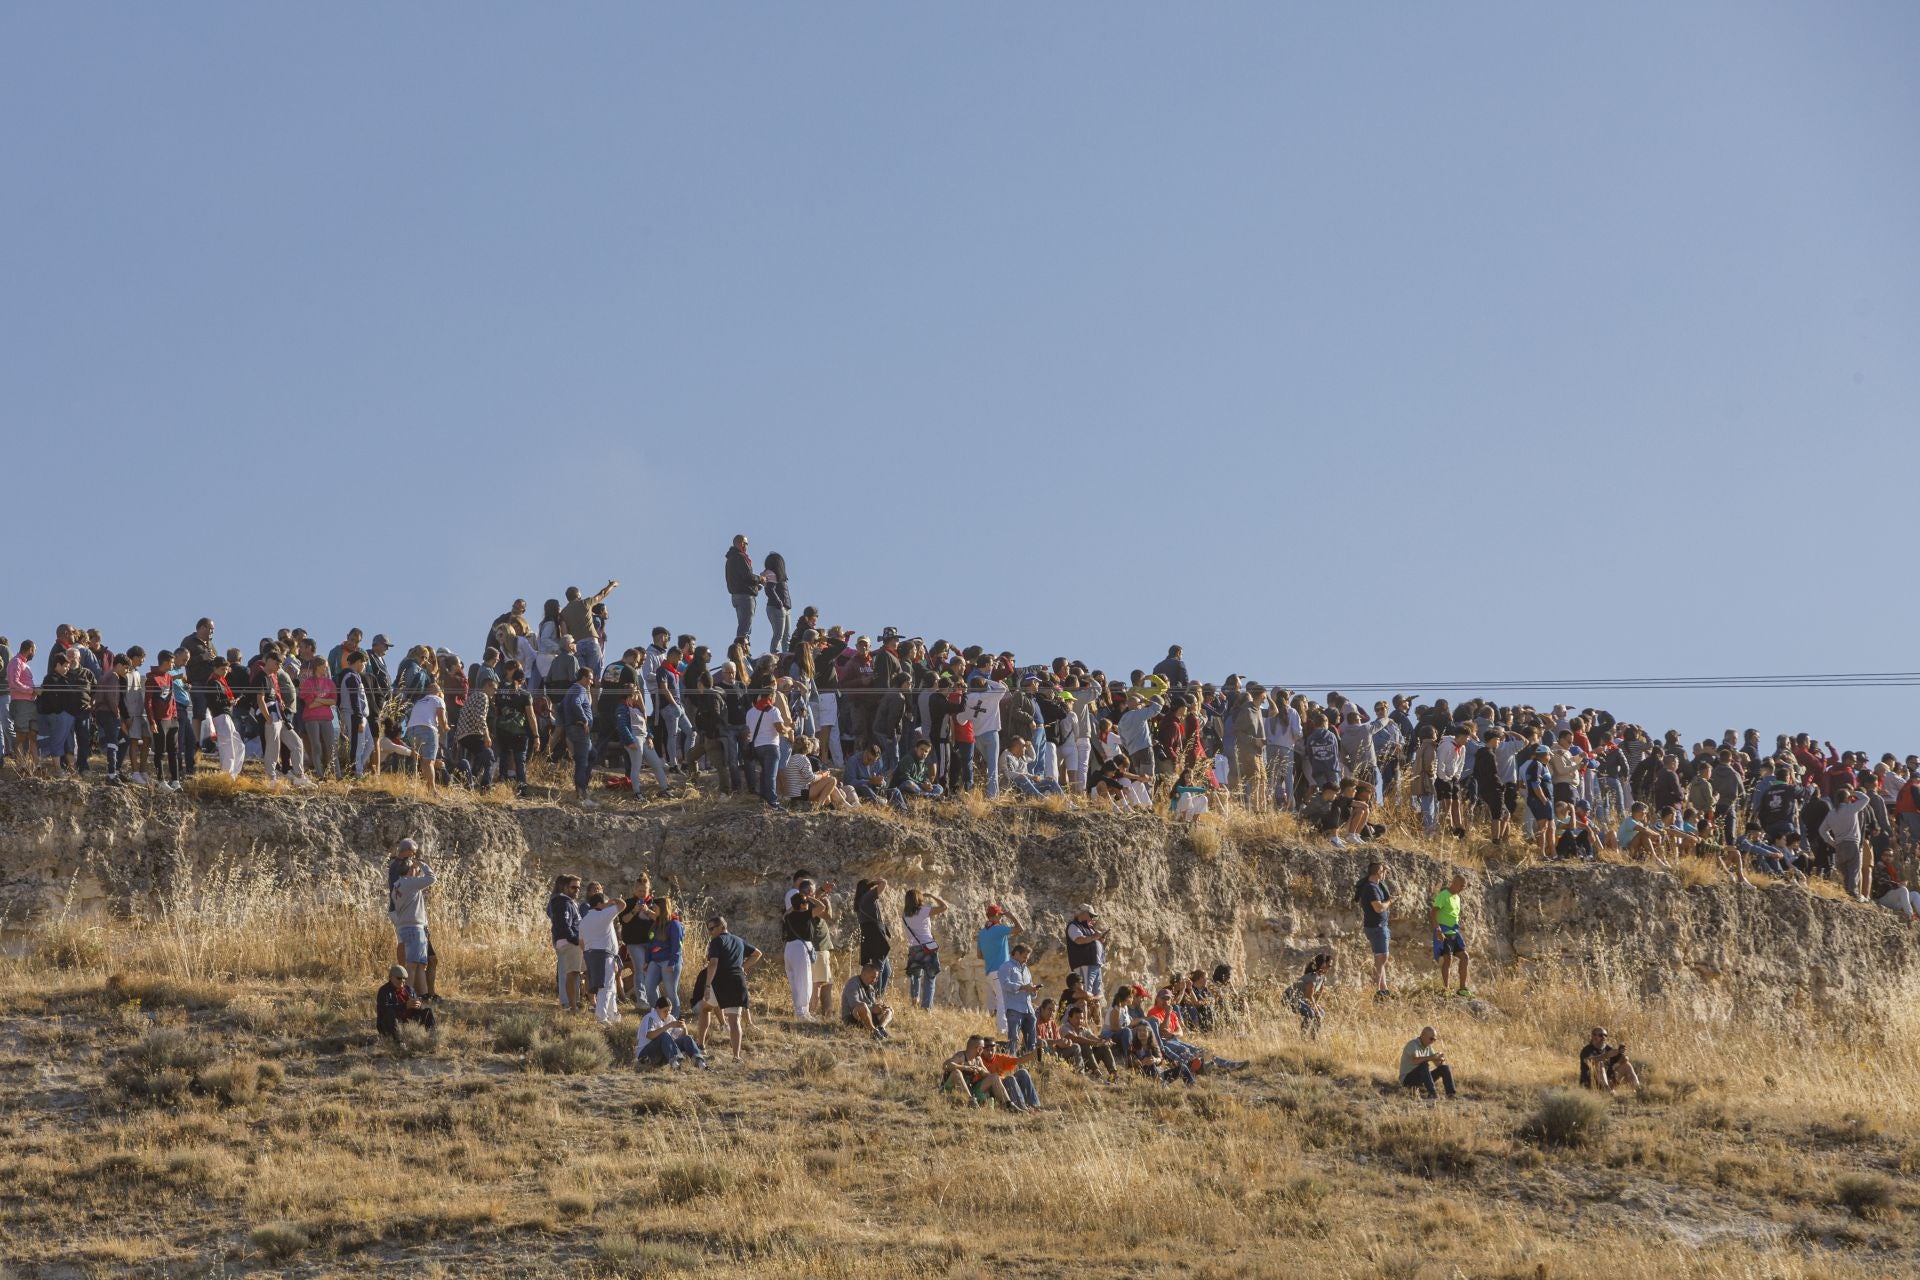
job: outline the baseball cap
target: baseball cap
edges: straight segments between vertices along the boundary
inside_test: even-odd
[[[985,909],[986,916],[996,916],[1004,914],[1003,908],[998,903],[989,903]]]
[[[404,838],[399,842],[398,848],[399,852],[408,853],[416,851],[417,847],[415,840],[410,837]]]
[[[1096,914],[1095,908],[1090,904],[1084,903],[1077,906],[1077,913],[1091,915]]]

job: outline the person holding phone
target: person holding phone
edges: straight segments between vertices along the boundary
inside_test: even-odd
[[[1582,1087],[1604,1089],[1610,1092],[1623,1080],[1637,1090],[1642,1086],[1636,1070],[1628,1058],[1626,1044],[1608,1045],[1608,1031],[1603,1027],[1593,1027],[1587,1044],[1583,1045],[1579,1054],[1579,1083]]]
[[[636,1065],[653,1064],[678,1069],[690,1061],[697,1067],[705,1069],[709,1064],[701,1048],[688,1033],[684,1021],[672,1011],[672,1001],[666,994],[656,997],[651,1009],[642,1020],[636,1040],[635,1055]]]

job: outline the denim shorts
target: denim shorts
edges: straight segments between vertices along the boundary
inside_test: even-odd
[[[35,702],[16,698],[12,700],[10,709],[11,721],[16,733],[23,734],[35,732],[37,717],[37,706]]]
[[[425,964],[428,959],[427,933],[424,926],[396,926],[397,940],[403,949],[407,964]]]
[[[419,759],[423,761],[434,761],[439,753],[438,729],[433,726],[415,726],[408,729],[407,736]]]
[[[1385,955],[1389,954],[1390,938],[1390,928],[1384,925],[1363,927],[1373,955]]]

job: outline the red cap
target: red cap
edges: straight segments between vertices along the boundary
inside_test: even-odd
[[[985,909],[987,915],[992,916],[1004,914],[1003,908],[996,903],[989,903]]]

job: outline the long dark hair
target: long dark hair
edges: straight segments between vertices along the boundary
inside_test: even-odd
[[[553,622],[557,624],[560,622],[560,602],[556,599],[548,598],[544,604],[542,622]]]
[[[777,552],[769,552],[763,562],[764,570],[774,573],[777,582],[784,584],[788,579],[787,568],[782,554]]]

